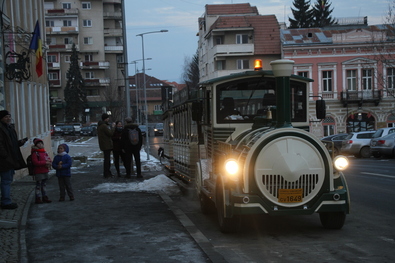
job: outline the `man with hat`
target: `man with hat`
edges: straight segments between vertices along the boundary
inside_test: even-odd
[[[1,187],[0,185],[1,193],[1,209],[15,209],[18,207],[16,203],[12,203],[11,198],[11,185],[15,171],[27,167],[23,157],[19,148],[26,143],[27,139],[18,140],[17,134],[15,130],[11,124],[11,117],[10,113],[6,110],[1,110],[0,113],[0,165]]]
[[[106,113],[103,113],[101,119],[102,117],[102,121],[99,121],[97,130],[99,145],[100,150],[103,151],[104,158],[103,167],[103,175],[106,179],[113,176],[110,170],[111,164],[111,152],[113,148],[113,143],[112,139],[113,131],[109,125],[108,121],[110,116]]]
[[[141,171],[141,164],[140,153],[142,146],[143,139],[141,130],[139,129],[137,124],[134,124],[132,118],[129,117],[125,119],[126,124],[122,132],[121,139],[121,144],[125,153],[125,165],[127,174],[126,178],[130,178],[132,173],[130,173],[132,162],[132,154],[135,161],[136,166],[137,178],[143,178]],[[132,143],[130,139],[130,133],[134,130],[138,134],[138,138],[135,143]]]

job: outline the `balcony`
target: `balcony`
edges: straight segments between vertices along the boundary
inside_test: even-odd
[[[62,52],[66,51],[71,52],[72,50],[72,45],[74,44],[55,44],[51,45],[50,43],[49,48],[51,51],[52,52]],[[79,50],[79,46],[77,45],[76,44],[76,48],[77,52]]]
[[[78,10],[77,8],[74,8],[70,9],[46,9],[45,12],[45,16],[69,16],[73,15],[74,16],[78,15]]]
[[[123,53],[123,46],[121,45],[108,45],[106,43],[104,49],[106,53]]]
[[[50,35],[65,34],[78,34],[79,32],[79,28],[77,27],[46,27],[46,34]]]
[[[122,19],[122,12],[103,12],[103,18],[106,19],[115,19],[117,20]]]
[[[342,91],[341,94],[341,100],[345,108],[349,103],[354,104],[358,104],[358,106],[362,106],[364,102],[365,103],[374,103],[375,106],[378,106],[381,100],[382,96],[382,90],[367,90],[363,91]]]
[[[111,28],[113,29],[104,29],[104,37],[121,37],[123,34],[122,29],[117,29]]]
[[[223,45],[217,45],[212,48],[210,52],[209,57],[226,56],[234,56],[253,55],[254,53],[254,44],[237,44],[225,45],[221,44]]]
[[[87,61],[83,62],[80,62],[80,65],[81,69],[108,69],[110,66],[110,62],[102,61]]]
[[[49,70],[60,69],[60,63],[58,62],[49,62],[47,63],[48,67]]]
[[[103,3],[106,4],[121,4],[122,2],[122,0],[103,0]]]
[[[101,79],[84,79],[84,82],[86,86],[109,86],[110,82],[110,79],[108,78],[105,78]]]

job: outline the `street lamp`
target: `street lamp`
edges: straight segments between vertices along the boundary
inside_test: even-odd
[[[140,121],[139,114],[139,107],[138,84],[138,80],[137,75],[138,71],[137,66],[138,61],[142,61],[144,59],[139,59],[137,60],[131,61],[130,64],[135,64],[135,81],[136,99],[136,122],[138,125]],[[152,58],[148,58],[144,60],[152,60]]]
[[[146,84],[145,63],[144,44],[144,35],[149,34],[157,33],[161,33],[168,32],[168,30],[158,30],[160,31],[155,31],[147,32],[136,35],[136,36],[140,36],[142,41],[142,51],[143,71],[143,84],[145,112],[145,119],[147,132],[146,133],[146,146],[147,160],[150,160],[149,155],[149,137],[148,118],[148,109],[146,91]]]

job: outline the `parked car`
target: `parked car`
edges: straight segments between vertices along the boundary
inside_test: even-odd
[[[155,136],[162,135],[163,135],[163,123],[157,123],[154,128],[154,132]]]
[[[72,124],[74,127],[76,135],[77,134],[79,134],[81,130],[82,126],[82,124],[80,123],[74,123]]]
[[[371,156],[370,151],[370,142],[372,137],[375,132],[376,131],[364,131],[360,132],[350,132],[342,142],[342,144],[341,153],[344,154],[353,155],[358,158],[368,158]]]
[[[380,128],[373,134],[372,139],[386,136],[387,135],[393,133],[395,133],[395,127],[388,127],[386,128]]]
[[[333,142],[333,148],[334,154],[335,156],[340,154],[340,152],[342,145],[342,141],[346,138],[348,134],[344,133],[340,134],[337,134],[328,136],[321,139],[322,142],[329,142],[328,147],[327,145],[328,150],[332,151],[332,146],[331,142]]]
[[[62,131],[62,135],[64,136],[65,135],[73,135],[73,136],[75,135],[75,131],[74,126],[70,125],[65,125],[61,127]]]
[[[95,127],[91,126],[84,126],[86,127],[82,127],[80,133],[81,136],[95,136],[97,135],[97,131]]]
[[[393,133],[385,135],[386,136],[371,139],[370,147],[370,151],[372,155],[376,158],[378,158],[382,156],[388,156],[394,159],[395,155],[395,134],[393,131]]]
[[[59,136],[63,134],[62,127],[65,125],[62,123],[57,123],[54,127],[54,134],[55,136]]]
[[[142,133],[142,136],[146,136],[147,129],[146,125],[140,125],[139,124],[138,129],[139,127]]]

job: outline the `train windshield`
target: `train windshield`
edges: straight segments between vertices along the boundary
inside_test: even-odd
[[[241,79],[221,84],[217,86],[216,103],[217,123],[252,123],[255,117],[268,117],[271,115],[275,120],[276,106],[276,80],[271,77]],[[306,122],[308,109],[307,98],[307,84],[303,82],[291,80],[290,87],[291,92],[290,96],[291,100],[292,122]]]

